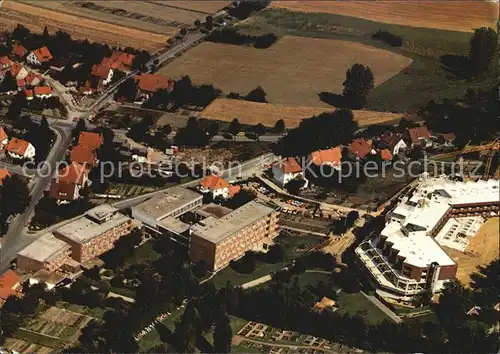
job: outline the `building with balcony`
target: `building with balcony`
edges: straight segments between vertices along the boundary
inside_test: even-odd
[[[390,295],[402,300],[411,301],[414,296],[428,291],[435,292],[439,291],[445,283],[455,277],[458,266],[446,253],[435,238],[451,218],[479,216],[486,218],[499,215],[499,180],[461,182],[444,177],[423,180],[409,195],[404,196],[396,207],[388,213],[385,227],[380,234],[361,243],[355,251],[359,262],[381,289]]]
[[[214,215],[208,217],[194,225],[190,229],[191,237],[191,241],[189,253],[190,261],[196,263],[201,261],[205,261],[211,271],[216,271],[221,269],[228,265],[231,260],[235,260],[243,256],[247,251],[255,249],[261,249],[264,244],[271,244],[273,238],[277,236],[279,232],[278,223],[278,214],[274,209],[257,202],[252,201],[233,211],[224,215],[219,218]]]

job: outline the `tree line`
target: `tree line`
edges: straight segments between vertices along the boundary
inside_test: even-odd
[[[210,42],[230,44],[237,45],[245,45],[260,49],[265,49],[270,47],[276,42],[278,38],[275,34],[271,33],[260,35],[259,36],[242,34],[234,28],[224,28],[219,30],[211,32],[206,38]]]

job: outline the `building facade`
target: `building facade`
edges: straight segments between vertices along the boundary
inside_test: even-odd
[[[36,272],[40,270],[44,270],[51,273],[60,268],[71,256],[71,246],[65,242],[56,238],[51,232],[42,236],[19,252],[17,256],[17,268],[27,271]]]

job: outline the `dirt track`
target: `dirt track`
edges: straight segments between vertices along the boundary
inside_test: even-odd
[[[498,2],[486,1],[448,1],[444,0],[422,1],[391,1],[273,1],[271,7],[278,8],[284,8],[292,11],[317,13],[328,13],[354,17],[386,23],[417,27],[424,27],[467,32],[471,32],[476,28],[487,26],[495,28],[499,12]]]

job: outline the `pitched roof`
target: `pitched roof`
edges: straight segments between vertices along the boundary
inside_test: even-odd
[[[24,80],[17,80],[17,83],[18,89],[21,89],[25,87],[26,85],[26,81]]]
[[[159,75],[153,74],[143,74],[138,77],[138,84],[139,88],[143,91],[152,92],[156,92],[161,89],[172,89],[174,84],[173,80],[167,77]]]
[[[2,141],[9,138],[8,137],[8,136],[3,127],[0,126],[0,141]]]
[[[114,60],[118,61],[129,67],[131,66],[133,61],[135,57],[136,56],[125,52],[118,51],[114,51],[112,54],[111,59]]]
[[[229,194],[231,197],[240,192],[241,188],[241,186],[237,185],[230,185],[229,188]]]
[[[74,163],[82,164],[86,166],[91,166],[95,164],[96,160],[96,154],[94,150],[90,148],[83,146],[78,145],[78,146],[73,147],[71,151],[70,152],[70,160]]]
[[[6,56],[2,56],[1,58],[0,56],[0,64],[3,68],[4,64],[6,67],[6,65],[10,65],[11,63],[10,59]]]
[[[106,79],[108,76],[111,69],[110,67],[101,64],[97,64],[92,67],[91,75],[99,78]]]
[[[83,185],[85,178],[88,174],[89,170],[87,167],[76,162],[72,162],[72,163],[59,171],[58,170],[57,178],[59,182],[68,182],[75,183],[79,185]]]
[[[103,138],[101,134],[100,133],[88,132],[81,132],[79,136],[78,145],[89,148],[93,149],[97,149],[101,146],[103,142]]]
[[[200,185],[205,188],[212,190],[216,190],[225,188],[229,188],[230,184],[221,177],[215,175],[211,175],[204,178],[204,179],[200,181]]]
[[[27,85],[34,85],[34,83],[38,78],[39,82],[42,78],[41,75],[38,74],[32,71],[30,71],[26,77],[24,79]]]
[[[378,140],[382,142],[386,145],[392,149],[393,149],[402,138],[403,137],[399,134],[395,134],[391,132],[387,131],[386,130],[379,138],[378,136]]]
[[[34,96],[33,90],[30,90],[28,89],[24,91],[25,93],[26,98],[29,99],[33,98]]]
[[[367,156],[372,150],[372,140],[367,140],[359,138],[358,139],[354,139],[348,146],[348,150],[356,156],[362,159],[363,158]]]
[[[24,156],[26,152],[26,151],[31,144],[27,141],[20,139],[16,138],[12,138],[9,142],[6,148],[7,151],[18,155]]]
[[[421,126],[423,127],[418,127],[409,129],[409,133],[410,139],[412,143],[419,143],[420,139],[429,139],[431,135],[426,126]]]
[[[0,169],[0,185],[4,184],[3,183],[3,181],[6,177],[11,176],[10,172],[6,169]]]
[[[342,156],[341,148],[338,146],[328,149],[315,151],[311,153],[311,157],[314,165],[319,166],[326,164],[327,165],[340,165]]]
[[[0,298],[4,300],[6,300],[13,292],[13,288],[19,283],[21,278],[18,274],[11,270],[8,270],[7,272],[3,274],[0,278]]]
[[[393,156],[389,150],[387,149],[383,149],[380,151],[380,155],[382,159],[383,160],[387,161],[392,160]]]
[[[456,139],[456,135],[453,133],[443,133],[441,134],[440,134],[442,138],[446,141],[452,142],[453,141]]]
[[[42,47],[33,51],[34,55],[35,55],[39,62],[43,63],[51,60],[54,58],[46,46]]]
[[[52,90],[50,86],[38,86],[34,88],[35,97],[36,96],[46,95],[50,95],[52,94]]]
[[[23,57],[26,55],[27,51],[25,47],[19,44],[16,44],[13,46],[12,53],[13,54],[19,57]]]
[[[302,168],[301,167],[295,158],[291,157],[287,157],[289,158],[282,159],[282,160],[275,163],[274,165],[279,167],[283,173],[298,173],[302,172]]]
[[[16,77],[23,68],[24,67],[20,64],[12,61],[10,70],[13,76]]]
[[[74,198],[77,188],[77,184],[70,182],[64,182],[58,181],[60,182],[53,181],[50,188],[50,194],[51,198],[61,200],[74,200]]]

